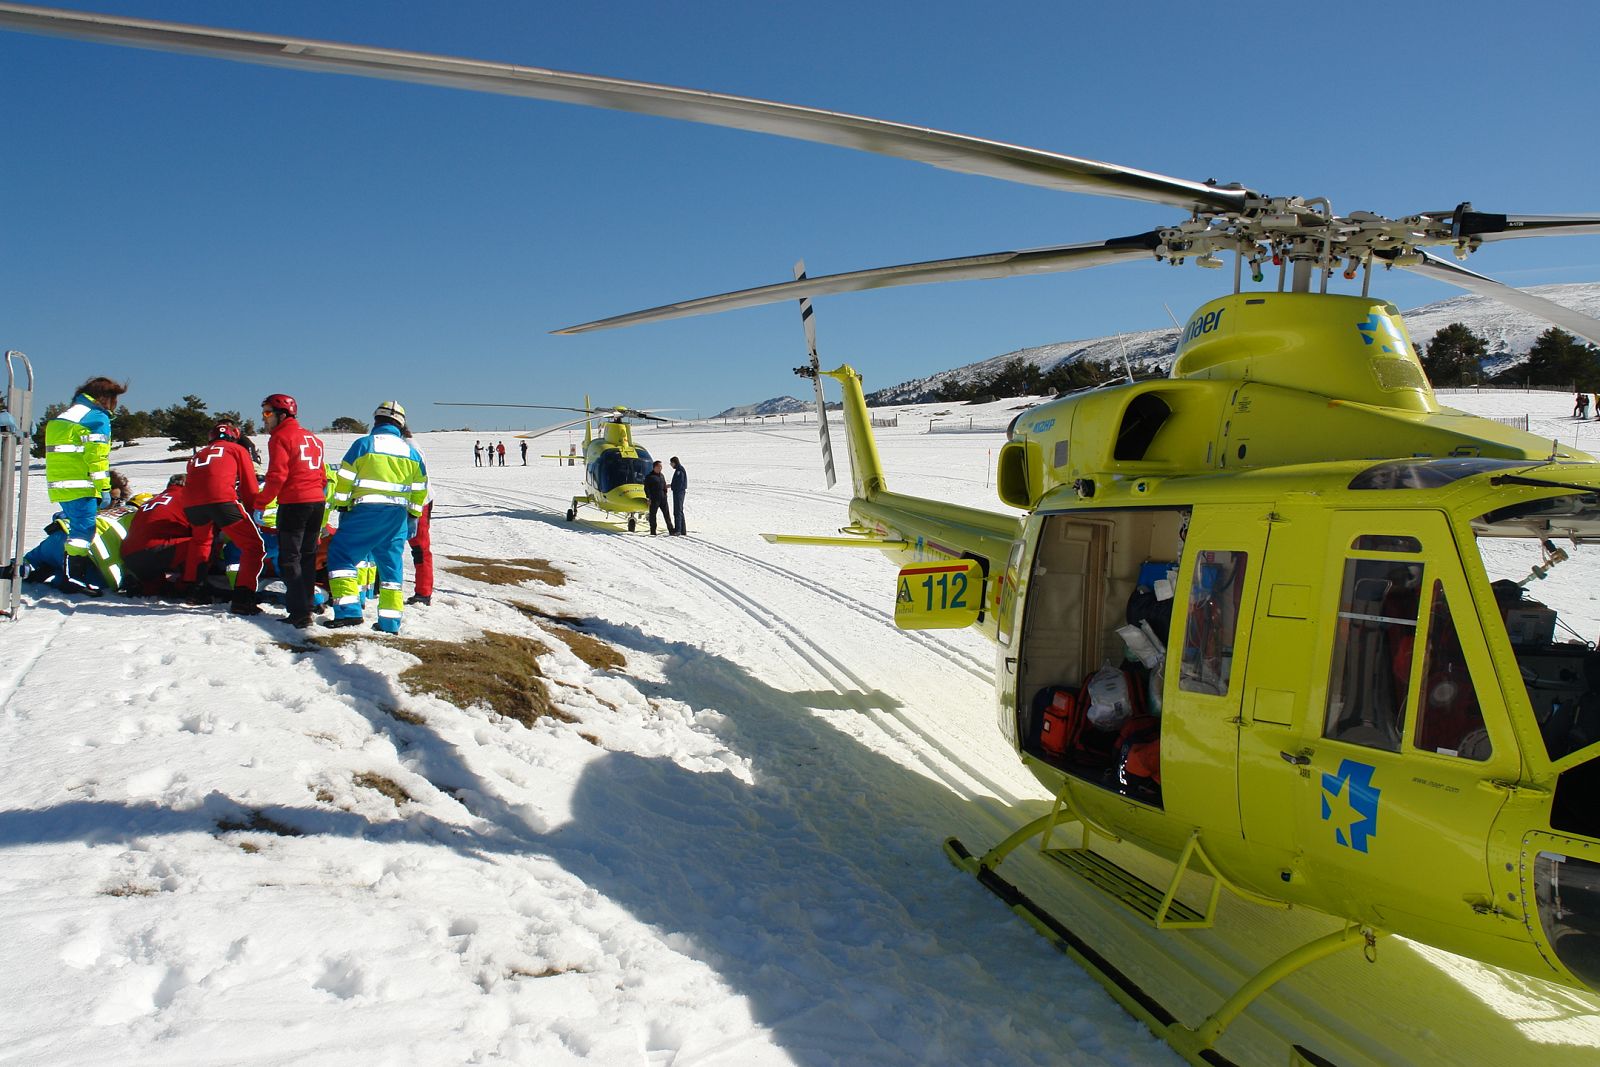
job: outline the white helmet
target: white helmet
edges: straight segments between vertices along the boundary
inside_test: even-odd
[[[390,420],[403,430],[406,426],[406,415],[404,407],[397,401],[389,400],[380,403],[374,412],[374,421],[380,418],[386,418]]]

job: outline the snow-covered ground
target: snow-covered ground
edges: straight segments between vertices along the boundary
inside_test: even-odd
[[[484,629],[539,637],[542,627],[507,600],[573,618],[626,656],[622,669],[592,670],[548,634],[541,665],[555,703],[574,721],[517,722],[404,690],[396,678],[414,659],[377,638],[315,651],[277,616],[248,621],[208,609],[122,599],[32,598],[21,619],[0,631],[0,1063],[237,1064],[1176,1064],[1164,1045],[940,853],[947,834],[985,847],[1044,797],[993,728],[991,647],[970,632],[905,633],[891,625],[892,569],[877,555],[767,546],[760,531],[828,533],[843,522],[849,475],[823,491],[814,424],[639,431],[657,457],[681,456],[691,476],[687,540],[621,534],[601,523],[561,520],[580,472],[552,462],[473,469],[470,432],[421,435],[434,481],[438,591],[431,606],[408,609],[404,636],[466,640]],[[1594,1002],[1422,950],[1386,949],[1377,979],[1361,961],[1311,974],[1266,1005],[1346,1000],[1367,985],[1347,1062],[1415,1060],[1417,1042],[1448,1064],[1509,1055],[1514,1062],[1593,1063],[1600,1040]],[[999,509],[986,482],[1001,434],[925,434],[928,420],[946,409],[1003,426],[1015,401],[978,409],[921,405],[879,436],[893,488]],[[1445,400],[1488,413],[1533,414],[1533,428],[1600,451],[1600,423],[1573,424],[1565,395],[1503,392]],[[489,586],[450,573],[450,555],[546,558],[567,574],[566,585]],[[158,488],[174,466],[150,443],[115,454],[137,490]],[[1590,634],[1600,627],[1592,595],[1562,609]],[[1086,903],[1078,918],[1113,937],[1120,918]],[[411,799],[398,802],[364,784],[372,774],[395,781]],[[1599,587],[1600,567],[1575,563],[1572,589]],[[1446,974],[1449,1002],[1418,980],[1417,972]],[[30,514],[48,517],[40,478]]]

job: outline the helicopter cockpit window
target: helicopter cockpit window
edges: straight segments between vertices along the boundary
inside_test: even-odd
[[[1353,490],[1380,490],[1437,488],[1480,473],[1512,467],[1527,467],[1527,461],[1494,459],[1471,457],[1401,460],[1381,462],[1354,476],[1348,487]]]
[[[1467,666],[1442,583],[1434,581],[1421,686],[1413,744],[1420,750],[1481,761],[1487,760],[1492,752],[1481,709]]]
[[[1491,511],[1471,523],[1480,555],[1494,592],[1496,610],[1484,613],[1486,626],[1502,628],[1515,660],[1516,678],[1521,681],[1549,759],[1555,761],[1600,742],[1600,656],[1593,644],[1596,615],[1593,586],[1573,562],[1600,554],[1593,542],[1600,539],[1600,500],[1588,492],[1523,501]]]
[[[637,457],[628,457],[615,450],[604,451],[589,467],[590,476],[599,492],[608,493],[621,486],[632,484],[641,484],[650,471],[652,462],[648,454],[639,448]]]
[[[1180,689],[1187,692],[1226,695],[1230,683],[1234,638],[1239,610],[1239,597],[1247,562],[1246,553],[1234,551],[1202,551],[1197,554],[1191,584],[1179,678]]]
[[[1328,692],[1324,737],[1393,752],[1400,751],[1412,653],[1416,637],[1422,565],[1404,560],[1350,559],[1345,566]]]

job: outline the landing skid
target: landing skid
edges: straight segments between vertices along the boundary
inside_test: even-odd
[[[1191,1064],[1219,1066],[1235,1064],[1213,1047],[1229,1025],[1271,986],[1305,966],[1348,947],[1365,946],[1370,958],[1379,932],[1353,924],[1302,945],[1262,968],[1196,1027],[1187,1026],[1139,984],[995,869],[1012,850],[1031,838],[1042,834],[1041,851],[1065,870],[1135,911],[1158,930],[1203,928],[1211,925],[1223,879],[1211,866],[1195,835],[1186,849],[1165,892],[1088,849],[1091,827],[1084,821],[1084,847],[1049,850],[1050,833],[1064,823],[1081,821],[1059,802],[1050,813],[1026,825],[981,856],[974,856],[958,838],[947,838],[943,849],[953,864],[967,872],[1104,987],[1116,1001]],[[1174,898],[1182,874],[1197,862],[1215,876],[1211,898],[1203,913]],[[1298,1044],[1291,1044],[1295,1064],[1332,1067],[1332,1062]]]
[[[580,507],[594,507],[586,497],[574,498],[571,507],[565,512],[565,520],[570,523],[576,521]],[[626,522],[626,527],[629,532],[635,532],[638,520],[637,514],[629,513]],[[595,510],[601,510],[602,515],[615,514],[614,512],[605,512],[603,508]]]

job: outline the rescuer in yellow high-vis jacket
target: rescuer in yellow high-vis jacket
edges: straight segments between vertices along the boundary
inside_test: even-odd
[[[363,619],[358,565],[367,558],[377,563],[379,586],[377,630],[398,633],[403,611],[403,572],[406,541],[414,534],[429,491],[424,459],[405,437],[405,410],[398,402],[386,401],[375,410],[373,431],[353,443],[341,462],[332,497],[332,506],[341,512],[338,529],[328,547],[329,594],[334,606],[334,618],[323,621],[325,626],[354,626]]]
[[[101,589],[89,577],[91,545],[95,536],[95,518],[98,510],[112,506],[109,461],[111,446],[111,416],[127,386],[104,376],[86,381],[76,393],[72,405],[47,422],[45,432],[46,483],[50,499],[67,517],[68,527],[62,571],[66,588],[98,596]]]

